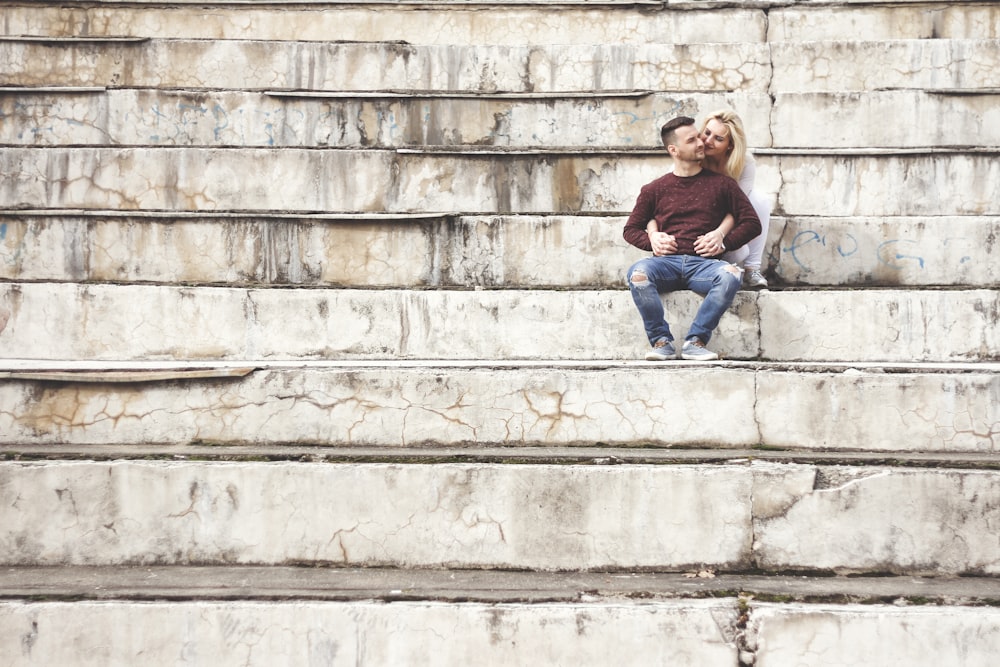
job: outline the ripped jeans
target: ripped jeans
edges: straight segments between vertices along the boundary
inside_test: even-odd
[[[742,272],[739,268],[719,259],[711,259],[690,255],[669,255],[647,257],[633,264],[628,271],[627,278],[633,300],[641,315],[647,336],[651,345],[663,338],[674,340],[665,317],[661,293],[690,289],[704,297],[685,339],[697,336],[704,344],[708,343],[724,312],[728,309],[741,286]]]

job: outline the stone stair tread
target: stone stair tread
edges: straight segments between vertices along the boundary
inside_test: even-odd
[[[601,600],[738,597],[787,602],[896,602],[900,604],[995,604],[1000,601],[1000,577],[842,576],[805,576],[793,574],[725,574],[707,570],[684,572],[535,572],[495,570],[289,567],[285,566],[225,566],[122,566],[0,567],[0,599],[63,600],[378,600],[382,601],[429,600],[452,602],[593,602]]]
[[[286,370],[293,369],[330,370],[396,368],[419,369],[571,369],[596,370],[634,367],[653,368],[655,364],[640,360],[599,359],[595,360],[544,360],[434,359],[393,358],[357,360],[271,360],[267,359],[239,360],[185,360],[181,359],[157,361],[137,360],[118,361],[75,359],[50,360],[36,359],[0,359],[0,380],[15,373],[22,377],[31,374],[112,372],[149,373],[176,372],[192,370]],[[1000,361],[942,362],[836,361],[786,361],[778,362],[729,360],[721,359],[711,362],[695,362],[679,360],[670,364],[670,368],[690,367],[699,368],[718,367],[754,371],[824,372],[864,371],[884,373],[1000,373]]]
[[[200,445],[108,444],[98,445],[46,444],[0,445],[0,460],[83,460],[94,461],[163,459],[167,460],[230,461],[306,461],[328,463],[380,463],[385,462],[415,464],[456,463],[510,463],[600,465],[696,464],[715,463],[731,465],[754,461],[824,465],[963,468],[980,470],[1000,468],[1000,462],[994,454],[985,452],[914,452],[814,451],[799,449],[748,448],[721,449],[701,448],[633,447],[590,445],[564,446],[533,445],[525,446],[447,446],[406,447],[275,445]]]
[[[670,161],[663,150],[526,152],[522,151],[417,152],[392,149],[228,148],[158,147],[137,148],[48,146],[37,148],[19,146],[0,148],[0,158],[12,171],[0,183],[8,209],[62,208],[156,210],[270,210],[277,213],[329,211],[429,212],[456,211],[471,214],[611,213],[632,210],[639,185],[665,173]],[[757,185],[765,194],[781,190],[781,210],[785,215],[850,216],[951,215],[983,215],[994,210],[999,181],[994,177],[996,149],[985,152],[964,151],[927,154],[903,154],[893,150],[885,155],[846,154],[826,157],[818,174],[816,155],[759,155]],[[934,186],[937,170],[946,170],[966,185],[964,190]],[[924,197],[871,196],[875,193],[907,192],[913,182],[928,182]],[[53,191],[51,180],[88,183],[95,186]],[[301,179],[283,181],[280,189],[272,184],[287,171],[303,175]],[[396,187],[384,189],[386,170],[393,172]],[[234,174],[241,173],[242,189],[228,187]],[[868,173],[863,182],[849,183],[854,173]],[[519,183],[513,191],[506,184]],[[539,155],[547,156],[540,166]]]

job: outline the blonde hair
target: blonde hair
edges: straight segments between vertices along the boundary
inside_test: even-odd
[[[745,132],[741,118],[732,110],[724,109],[709,114],[702,123],[701,129],[703,134],[709,121],[715,120],[723,124],[728,128],[731,145],[731,149],[724,165],[725,174],[734,179],[738,180],[747,162],[747,144]]]

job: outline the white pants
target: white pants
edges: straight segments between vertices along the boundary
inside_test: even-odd
[[[762,230],[760,235],[756,237],[743,246],[723,255],[724,260],[734,264],[739,264],[749,269],[762,268],[762,257],[768,233],[771,208],[768,200],[756,191],[752,189],[748,197],[760,221]]]

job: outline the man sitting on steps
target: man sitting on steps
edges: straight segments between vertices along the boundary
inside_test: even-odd
[[[693,118],[682,116],[667,122],[661,129],[661,140],[674,161],[673,171],[643,186],[623,231],[625,240],[638,248],[653,252],[653,256],[638,261],[629,270],[627,276],[632,297],[639,311],[652,349],[646,356],[647,360],[656,361],[676,358],[674,340],[664,316],[660,293],[688,289],[704,296],[681,350],[681,358],[691,360],[714,360],[719,356],[705,347],[741,285],[742,269],[717,258],[727,251],[742,246],[761,233],[760,222],[751,204],[734,179],[702,168],[704,145]],[[732,228],[725,236],[719,228],[728,213],[735,219]],[[646,225],[654,219],[659,230],[647,233]]]

